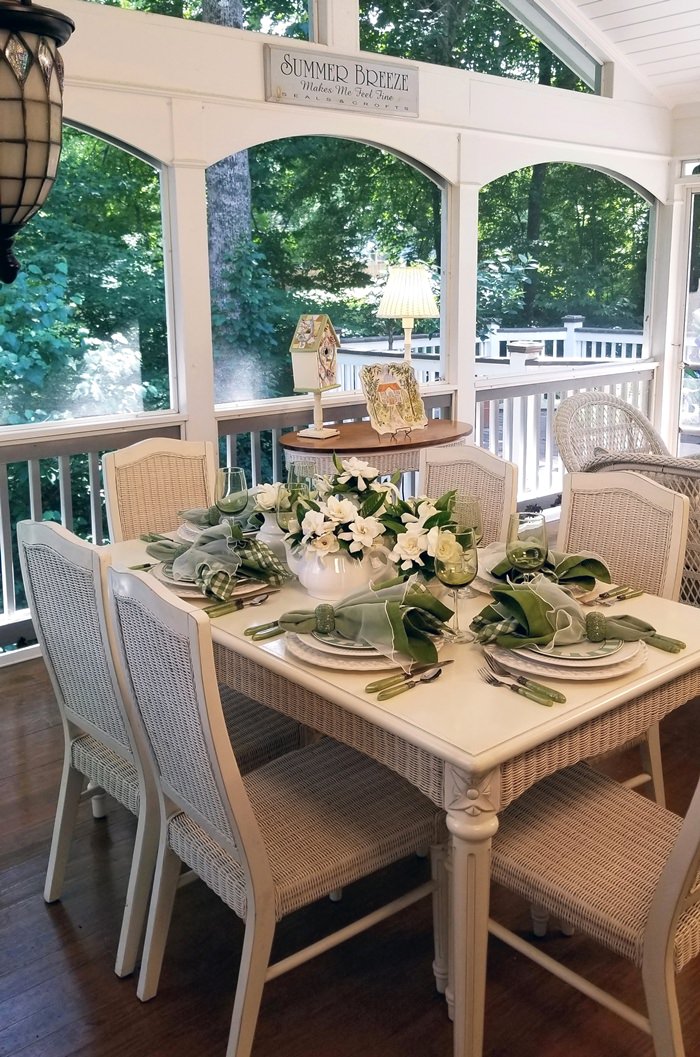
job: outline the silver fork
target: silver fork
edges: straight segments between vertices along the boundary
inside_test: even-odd
[[[551,707],[554,703],[553,699],[546,697],[540,692],[534,691],[517,683],[508,681],[495,675],[489,668],[479,668],[478,673],[484,681],[493,686],[501,686],[508,689],[513,692],[529,699],[541,705]]]
[[[489,667],[495,675],[500,677],[506,681],[513,681],[531,690],[549,698],[553,701],[560,703],[566,703],[566,698],[564,694],[536,681],[510,671],[491,655],[485,652],[484,657]]]

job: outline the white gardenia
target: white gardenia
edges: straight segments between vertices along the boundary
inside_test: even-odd
[[[255,498],[255,508],[264,512],[271,512],[276,510],[279,502],[281,509],[289,509],[289,493],[287,487],[280,482],[261,484],[258,488]]]
[[[350,541],[349,548],[350,553],[356,553],[373,547],[377,538],[382,536],[384,532],[384,527],[376,517],[357,517],[348,527],[347,531],[340,533],[338,538]]]
[[[333,553],[339,551],[340,545],[338,538],[330,531],[325,534],[309,539],[308,544],[311,549],[321,553]]]
[[[346,498],[339,498],[335,496],[330,496],[325,503],[321,504],[321,509],[326,516],[336,522],[351,522],[357,515],[357,506],[350,500]]]
[[[408,528],[414,525],[423,526],[426,521],[438,512],[436,507],[431,501],[426,499],[417,506],[416,516],[408,512],[401,515],[401,519]]]
[[[394,547],[389,556],[392,561],[401,563],[402,570],[409,570],[414,563],[421,566],[424,564],[421,556],[426,552],[427,534],[407,531],[398,536]]]
[[[303,542],[307,542],[311,536],[319,536],[332,533],[335,527],[335,522],[326,519],[322,511],[310,510],[306,512],[301,524],[301,528],[303,535]]]
[[[430,538],[434,532],[438,534],[428,541],[428,552],[438,560],[445,562],[457,560],[461,554],[462,549],[453,532],[434,528],[427,534]]]
[[[343,471],[337,478],[338,483],[345,484],[352,478],[357,478],[357,489],[361,492],[365,490],[368,484],[380,475],[377,469],[362,461],[353,457],[346,460],[341,460]]]

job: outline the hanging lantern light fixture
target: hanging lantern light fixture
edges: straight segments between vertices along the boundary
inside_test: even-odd
[[[62,126],[63,64],[57,49],[68,40],[75,27],[73,21],[59,12],[35,6],[28,0],[0,0],[0,281],[11,284],[19,270],[19,264],[12,251],[13,240],[18,231],[40,208],[49,194],[57,173],[61,148]]]

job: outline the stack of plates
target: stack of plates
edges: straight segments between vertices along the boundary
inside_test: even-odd
[[[647,652],[646,644],[641,641],[625,642],[618,640],[606,640],[600,643],[585,641],[566,646],[544,647],[531,647],[515,650],[510,650],[491,645],[484,647],[485,651],[515,674],[528,674],[544,678],[591,681],[612,678],[633,672],[645,663]]]
[[[177,528],[176,537],[182,541],[190,543],[197,539],[204,529],[203,527],[186,521]]]
[[[161,563],[152,567],[149,571],[157,580],[172,589],[178,596],[189,599],[194,598],[211,600],[211,596],[205,596],[195,581],[175,580],[165,563]],[[267,589],[267,585],[262,580],[256,580],[246,577],[235,588],[231,596],[233,598],[245,597],[258,594]]]
[[[313,632],[310,636],[288,633],[285,638],[285,646],[289,653],[296,658],[321,667],[336,669],[347,669],[357,671],[381,670],[396,667],[398,662],[387,657],[374,648],[343,637],[335,632],[328,634]]]

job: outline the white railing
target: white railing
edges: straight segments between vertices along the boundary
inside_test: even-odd
[[[99,457],[103,452],[128,445],[147,436],[180,436],[183,417],[166,413],[125,427],[96,422],[81,428],[64,423],[51,423],[38,435],[32,430],[0,432],[0,575],[2,582],[2,607],[0,611],[0,647],[32,633],[20,581],[14,524],[24,517],[60,519],[68,528],[100,544],[107,538]],[[484,362],[477,367],[474,439],[478,444],[519,464],[521,501],[547,503],[561,491],[561,467],[553,438],[552,419],[560,400],[576,391],[599,387],[617,393],[647,414],[651,412],[652,386],[656,364],[650,361],[630,363],[617,361],[569,364],[555,361],[526,367],[519,373],[500,365],[494,370]],[[216,416],[222,447],[221,460],[248,467],[251,484],[284,477],[284,456],[278,440],[284,431],[308,425],[312,417],[312,398],[304,396],[256,403],[243,403],[217,409]],[[360,393],[337,392],[324,394],[325,419],[337,423],[366,419],[366,405]],[[430,416],[451,417],[455,387],[442,382],[422,386],[422,394]]]

